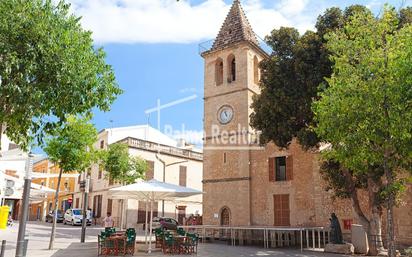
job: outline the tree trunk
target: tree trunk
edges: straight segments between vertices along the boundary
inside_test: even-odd
[[[393,191],[394,180],[394,176],[392,168],[388,166],[388,162],[391,157],[390,151],[391,139],[391,128],[389,112],[390,105],[387,94],[387,83],[384,79],[383,87],[384,97],[383,106],[384,116],[386,123],[385,131],[384,135],[383,154],[383,166],[384,172],[386,179],[386,190],[389,190],[388,194],[387,205],[387,229],[388,251],[388,257],[395,257],[396,255],[394,227],[393,208],[395,204],[395,197]],[[385,45],[384,50],[384,67],[386,72],[388,65],[388,48],[387,44],[386,35],[383,35],[383,41]]]
[[[394,232],[394,223],[393,212],[393,208],[395,204],[395,200],[392,191],[391,192],[390,190],[389,195],[387,202],[387,229],[388,251],[388,256],[391,257],[395,257],[396,255],[395,237]],[[385,172],[387,179],[387,189],[388,187],[391,191],[391,188],[393,184],[393,176],[392,171],[388,168],[386,164],[386,160],[384,160],[385,164],[384,165]]]
[[[369,204],[371,211],[371,216],[369,224],[369,229],[367,230],[368,234],[369,255],[376,255],[384,250],[383,246],[382,233],[382,221],[381,223],[382,213],[381,208],[378,200],[379,186],[372,178],[368,178],[368,192]]]
[[[7,124],[5,123],[1,123],[0,121],[0,151],[2,151],[6,149],[2,149],[2,145],[3,133],[6,129],[7,128]]]
[[[0,121],[0,152],[2,150],[1,147],[2,138],[3,130],[3,125]]]
[[[379,188],[376,182],[374,182],[372,178],[368,178],[368,191],[369,205],[372,214],[370,219],[368,219],[361,208],[358,196],[358,191],[355,186],[355,183],[352,176],[348,170],[344,168],[343,173],[345,177],[348,187],[347,189],[350,193],[351,198],[353,207],[358,217],[361,224],[368,235],[369,255],[377,255],[377,253],[383,250],[382,237],[382,229],[381,218],[382,214],[380,208],[377,197],[378,191],[379,193]]]
[[[57,186],[55,194],[55,201],[53,217],[53,223],[52,228],[49,245],[49,250],[52,250],[54,245],[55,236],[57,221],[58,200],[58,195],[59,195],[61,179],[63,171],[61,167],[60,167],[58,179]]]

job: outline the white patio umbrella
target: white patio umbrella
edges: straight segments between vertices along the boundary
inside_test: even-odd
[[[202,194],[202,192],[198,190],[194,189],[158,181],[158,180],[153,179],[149,181],[142,181],[132,184],[115,188],[109,189],[109,194],[112,198],[121,199],[131,199],[142,200],[150,202],[150,217],[149,246],[148,253],[151,253],[152,239],[152,230],[153,208],[153,202],[163,200],[174,200],[179,198],[183,198],[195,195]],[[147,226],[147,214],[146,216],[146,228]]]

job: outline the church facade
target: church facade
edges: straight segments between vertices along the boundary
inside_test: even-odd
[[[358,222],[349,200],[333,199],[332,192],[326,192],[324,183],[319,172],[319,153],[304,151],[299,144],[293,142],[288,149],[280,149],[271,143],[261,148],[258,143],[258,136],[250,124],[251,105],[253,96],[260,93],[259,84],[259,62],[270,56],[260,47],[258,40],[249,23],[239,1],[235,0],[211,48],[201,54],[204,59],[204,129],[205,133],[204,144],[203,179],[203,223],[207,225],[238,226],[288,226],[293,227],[328,226],[330,214],[334,211],[341,221],[343,232],[350,233],[350,224]],[[401,242],[412,242],[412,194],[410,187],[405,200],[408,205],[396,211],[396,233]]]

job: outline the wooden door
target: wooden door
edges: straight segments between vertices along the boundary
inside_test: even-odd
[[[289,195],[287,194],[279,194],[277,195],[273,195],[274,203],[274,226],[290,226],[290,216],[289,199]]]
[[[230,212],[229,208],[226,207],[222,209],[221,214],[221,225],[224,226],[229,226],[230,224]]]

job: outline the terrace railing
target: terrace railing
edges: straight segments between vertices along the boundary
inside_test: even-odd
[[[189,149],[184,149],[165,145],[152,142],[134,138],[129,137],[119,141],[125,143],[126,143],[131,147],[132,147],[144,150],[177,156],[196,160],[203,160],[203,154],[199,152],[193,151]]]
[[[201,225],[199,226],[180,226],[186,230],[199,234],[202,242],[211,241],[227,241],[231,246],[242,245],[249,245],[262,246],[265,248],[276,248],[281,247],[300,248],[301,252],[304,249],[317,251],[323,249],[325,245],[329,242],[329,229],[322,227],[311,227],[307,228],[299,227],[262,227],[246,226],[242,227],[220,226],[215,226]]]
[[[211,241],[227,241],[231,246],[242,245],[248,245],[263,246],[263,248],[270,248],[287,247],[304,249],[317,251],[323,249],[329,241],[329,229],[322,227],[313,227],[309,228],[297,227],[263,227],[247,226],[243,227],[215,226],[201,225],[199,226],[180,226],[184,229],[198,234],[202,242]]]

